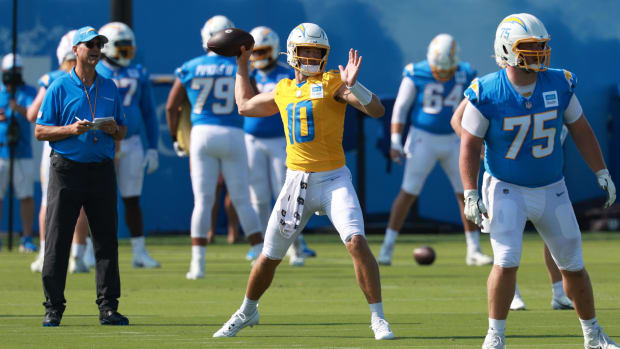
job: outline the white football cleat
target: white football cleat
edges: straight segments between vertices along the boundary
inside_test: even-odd
[[[584,349],[620,349],[620,347],[607,335],[603,332],[601,327],[597,326],[595,330],[591,331],[586,331],[584,334]]]
[[[41,273],[42,271],[44,260],[44,255],[43,253],[39,253],[36,259],[31,263],[30,268],[32,272],[36,272]]]
[[[572,302],[567,296],[563,295],[561,296],[556,298],[556,297],[553,298],[551,303],[552,307],[552,309],[557,310],[565,310],[574,309]]]
[[[132,266],[135,268],[146,268],[148,269],[153,268],[157,268],[161,267],[160,263],[152,258],[145,249],[141,252],[133,255]]]
[[[383,265],[390,266],[395,244],[389,244],[384,242],[382,245],[377,261],[379,265]]]
[[[493,263],[493,258],[487,255],[486,255],[479,251],[475,251],[471,252],[468,252],[466,258],[466,264],[469,266],[480,266],[489,265]]]
[[[374,333],[375,339],[378,340],[387,340],[395,338],[394,334],[391,329],[388,322],[384,319],[381,318],[377,318],[373,320],[372,319],[370,327]]]
[[[190,264],[190,269],[186,274],[186,278],[189,280],[194,280],[205,277],[205,267],[204,262],[200,263],[192,261]]]
[[[506,347],[505,344],[505,336],[501,336],[494,331],[490,330],[489,330],[486,336],[482,346],[482,349],[503,349]]]
[[[258,310],[248,317],[247,318],[245,314],[238,310],[232,316],[218,331],[213,334],[213,338],[228,337],[234,337],[242,329],[248,326],[252,327],[259,323],[259,314]]]
[[[69,272],[73,274],[76,273],[89,273],[90,269],[88,268],[84,262],[83,258],[71,257],[69,261]]]
[[[526,310],[526,306],[523,300],[519,295],[515,294],[512,301],[510,305],[510,310]]]

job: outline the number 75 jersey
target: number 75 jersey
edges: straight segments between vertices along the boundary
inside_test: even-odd
[[[450,120],[454,111],[463,97],[463,92],[476,75],[476,71],[471,69],[470,63],[460,62],[452,78],[446,81],[440,81],[435,78],[431,70],[430,64],[426,60],[415,64],[411,63],[404,68],[403,75],[403,79],[407,78],[411,79],[415,86],[417,92],[411,114],[411,122],[414,127],[435,134],[450,134],[454,132],[450,125]]]
[[[183,84],[192,107],[191,118],[192,126],[206,124],[227,126],[243,128],[243,118],[237,114],[234,92],[235,88],[236,61],[234,57],[224,57],[211,53],[193,59],[185,63],[174,72]]]
[[[563,178],[563,152],[560,138],[566,110],[574,93],[576,79],[572,73],[564,70],[550,69],[538,73],[535,87],[530,96],[526,98],[515,91],[504,70],[496,72],[475,80],[465,92],[466,96],[488,122],[488,127],[484,136],[485,148],[485,170],[493,176],[503,181],[526,187],[539,187],[555,183]]]
[[[287,154],[286,165],[289,169],[310,172],[319,172],[337,169],[345,165],[345,157],[342,145],[345,112],[347,104],[336,100],[335,95],[342,83],[339,72],[335,71],[331,71],[310,77],[302,84],[297,84],[295,79],[281,79],[276,86],[274,99],[279,109],[284,128],[287,145],[286,150]]]

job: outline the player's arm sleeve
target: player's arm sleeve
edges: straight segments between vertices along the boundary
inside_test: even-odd
[[[184,64],[182,66],[176,69],[174,75],[185,85],[187,79],[189,74],[188,73],[187,66],[188,65]]]
[[[470,102],[468,102],[465,108],[463,118],[461,124],[462,128],[466,130],[471,134],[480,138],[484,138],[488,129],[489,125],[489,120]]]
[[[408,113],[412,106],[414,102],[416,97],[417,91],[416,87],[413,81],[408,77],[404,77],[401,82],[397,96],[394,104],[391,122],[393,124],[405,124],[407,119]]]
[[[575,94],[573,94],[567,107],[564,113],[564,118],[563,120],[565,124],[571,124],[579,119],[583,114],[583,110],[581,105],[578,99]]]
[[[142,83],[142,93],[140,103],[140,107],[146,130],[146,135],[149,149],[157,149],[157,146],[159,134],[159,127],[152,90],[148,73],[146,71]]]

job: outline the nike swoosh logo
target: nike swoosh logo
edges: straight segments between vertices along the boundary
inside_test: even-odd
[[[106,100],[114,102],[114,99],[103,96],[102,98],[106,99]]]
[[[556,193],[557,198],[558,197],[562,196],[565,192],[564,191],[560,193]]]

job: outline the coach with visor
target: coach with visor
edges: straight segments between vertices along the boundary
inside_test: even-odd
[[[59,326],[66,303],[64,292],[73,231],[81,208],[83,206],[91,228],[96,260],[97,303],[100,313],[99,320],[102,325],[128,325],[128,319],[117,312],[120,289],[117,230],[118,225],[117,208],[117,186],[114,166],[115,140],[123,139],[127,130],[118,90],[114,82],[97,74],[94,68],[100,59],[102,46],[108,41],[106,37],[98,34],[94,28],[88,26],[77,30],[73,42],[73,51],[77,60],[76,68],[53,83],[48,90],[36,121],[35,136],[40,141],[49,141],[52,149],[48,193],[46,243],[42,279],[46,300],[43,304],[46,310],[43,326]]]

